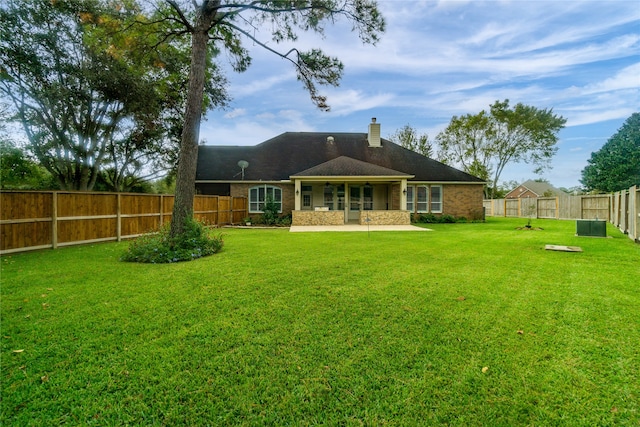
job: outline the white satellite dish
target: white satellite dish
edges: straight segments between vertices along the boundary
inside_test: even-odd
[[[237,165],[241,168],[242,180],[244,179],[244,175],[245,167],[246,169],[249,165],[249,163],[248,162],[244,160],[239,160],[241,161],[238,161]]]

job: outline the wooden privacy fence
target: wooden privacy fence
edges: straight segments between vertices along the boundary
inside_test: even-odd
[[[558,197],[524,198],[484,200],[485,215],[490,216],[525,217],[557,219],[610,219],[610,203],[611,195],[599,195],[571,196],[570,195]]]
[[[640,188],[636,186],[613,194],[601,195],[588,195],[533,198],[483,200],[486,216],[524,217],[554,219],[600,219],[609,221],[636,242],[640,240]]]
[[[118,241],[158,230],[162,225],[170,221],[174,200],[174,195],[137,194],[129,193],[98,193],[51,191],[2,191],[0,195],[0,254],[39,249],[106,241]],[[209,225],[222,225],[241,222],[247,215],[247,198],[240,197],[195,195],[193,216]]]
[[[634,186],[626,190],[617,192],[612,195],[611,212],[611,222],[623,232],[627,234],[632,239],[640,243],[640,186]]]

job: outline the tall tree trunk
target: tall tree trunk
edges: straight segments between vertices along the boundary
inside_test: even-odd
[[[208,29],[213,15],[202,9],[192,33],[192,47],[189,83],[183,129],[179,154],[176,181],[175,197],[170,232],[171,236],[177,236],[183,232],[187,219],[192,218],[195,192],[195,181],[198,151],[199,132],[202,112],[208,38]]]

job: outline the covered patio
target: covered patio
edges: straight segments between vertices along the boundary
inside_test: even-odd
[[[292,213],[292,226],[333,226],[351,224],[375,226],[384,225],[410,225],[410,213],[406,209],[407,179],[413,179],[412,175],[342,156],[291,176],[290,178],[294,184],[295,208]]]

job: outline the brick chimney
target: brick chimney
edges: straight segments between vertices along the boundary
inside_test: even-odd
[[[380,127],[380,123],[376,123],[376,118],[374,117],[368,127],[368,141],[370,147],[381,147]]]

